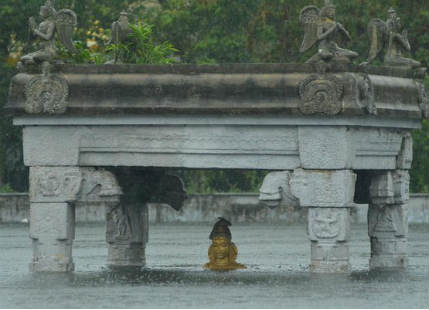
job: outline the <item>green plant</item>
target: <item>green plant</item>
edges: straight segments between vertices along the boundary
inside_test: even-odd
[[[0,193],[10,193],[14,192],[14,191],[10,185],[8,184],[6,184],[0,187]]]
[[[168,42],[163,42],[159,44],[155,43],[153,31],[153,25],[138,23],[135,25],[130,25],[131,31],[129,38],[126,43],[118,44],[112,44],[107,47],[107,52],[110,54],[118,53],[119,57],[124,63],[139,64],[170,64],[175,62],[174,53],[178,51]]]

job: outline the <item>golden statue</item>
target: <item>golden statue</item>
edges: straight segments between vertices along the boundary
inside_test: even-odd
[[[230,240],[232,239],[230,230],[229,230],[228,226],[232,226],[230,222],[223,218],[218,218],[220,219],[216,222],[210,235],[212,242],[208,250],[209,262],[204,265],[204,268],[209,269],[215,271],[227,271],[239,269],[247,269],[244,265],[236,262],[238,251],[237,246]]]

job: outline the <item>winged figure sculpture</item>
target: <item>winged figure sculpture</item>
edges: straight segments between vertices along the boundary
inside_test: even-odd
[[[128,13],[126,12],[121,12],[120,15],[119,20],[116,21],[112,23],[111,30],[111,38],[108,44],[114,44],[115,46],[114,52],[115,52],[113,61],[108,61],[107,64],[109,64],[114,63],[114,64],[118,63],[120,56],[118,52],[117,46],[122,43],[126,42],[129,37],[131,30],[128,17]]]
[[[384,64],[391,66],[398,66],[416,68],[421,66],[421,63],[410,58],[403,57],[403,53],[412,51],[408,38],[408,34],[406,30],[402,30],[401,22],[394,9],[392,7],[388,12],[389,16],[386,22],[377,18],[371,20],[368,25],[368,33],[371,44],[369,52],[368,63],[374,61],[385,49]]]
[[[304,28],[304,38],[300,50],[302,53],[307,51],[317,44],[318,44],[318,52],[306,62],[309,63],[337,61],[348,62],[357,57],[360,55],[353,51],[339,47],[337,43],[336,44],[338,34],[344,36],[346,39],[351,40],[351,36],[341,23],[336,22],[336,7],[332,4],[330,0],[325,0],[325,6],[321,9],[313,5],[307,6],[302,9],[300,15],[300,21]]]
[[[44,62],[53,63],[57,57],[57,52],[55,39],[57,38],[61,44],[65,46],[67,50],[73,53],[76,49],[73,44],[72,38],[77,22],[77,15],[71,10],[67,9],[63,9],[57,12],[54,7],[54,4],[52,0],[47,0],[45,4],[40,9],[40,15],[43,20],[38,26],[33,16],[29,19],[30,39],[36,38],[40,39],[39,46],[40,49],[36,51],[21,57],[21,64],[40,64]]]

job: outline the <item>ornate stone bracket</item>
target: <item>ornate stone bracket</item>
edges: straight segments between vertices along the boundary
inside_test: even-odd
[[[342,98],[344,91],[344,85],[341,80],[340,80],[333,75],[312,75],[300,83],[299,90],[300,95],[303,102],[299,107],[300,111],[305,115],[319,114],[332,115],[337,115],[343,111],[343,105]]]
[[[51,74],[46,73],[34,77],[29,81],[27,83],[25,87],[25,95],[26,99],[25,106],[25,111],[30,114],[62,114],[66,112],[67,106],[67,101],[69,93],[69,89],[68,84],[65,78],[57,74]]]
[[[289,206],[298,206],[298,199],[291,193],[290,184],[290,180],[293,173],[286,171],[282,171],[278,172],[272,172],[266,175],[264,179],[261,187],[259,193],[259,200],[263,202],[266,205],[272,208],[277,207],[281,204]]]

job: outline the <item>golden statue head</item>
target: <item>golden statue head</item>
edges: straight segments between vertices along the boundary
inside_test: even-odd
[[[236,262],[236,260],[238,253],[237,247],[235,245],[231,240],[232,238],[231,233],[228,227],[232,224],[224,218],[219,218],[219,220],[214,226],[210,236],[212,243],[209,248],[208,255],[210,261],[204,267],[211,270],[220,271],[226,271],[240,269],[245,269],[245,266]]]

